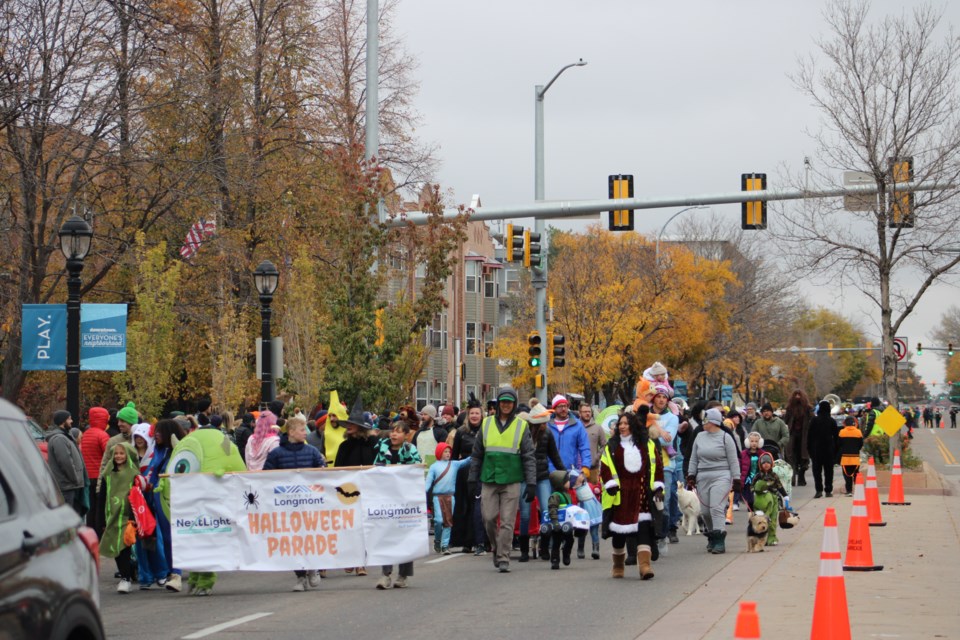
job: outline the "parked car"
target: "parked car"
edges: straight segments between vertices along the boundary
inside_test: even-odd
[[[44,460],[46,461],[48,456],[48,445],[45,436],[44,430],[36,421],[29,417],[27,417],[25,423],[27,429],[42,455]]]
[[[12,404],[0,399],[0,622],[0,637],[99,640],[105,637],[99,610],[99,543],[95,532],[82,524],[82,519],[71,507],[65,504],[52,475],[31,437],[33,430],[27,418]]]

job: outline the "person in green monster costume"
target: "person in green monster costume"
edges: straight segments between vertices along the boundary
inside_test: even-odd
[[[167,468],[169,474],[194,473],[211,473],[221,478],[225,473],[246,471],[246,467],[235,444],[224,434],[217,429],[201,428],[191,433],[176,445]],[[188,580],[188,592],[200,596],[208,596],[216,581],[216,573],[191,571]],[[170,518],[170,490],[168,478],[163,478],[160,487],[161,502],[165,515]]]
[[[115,559],[121,579],[116,590],[120,593],[130,593],[133,588],[135,562],[132,559],[131,547],[124,543],[123,532],[127,522],[134,518],[128,502],[128,495],[134,480],[139,474],[139,458],[133,446],[126,442],[119,442],[109,452],[109,456],[100,479],[105,496],[104,516],[105,526],[99,547],[100,555]],[[119,448],[125,455],[121,456],[116,452]]]
[[[777,533],[779,506],[779,499],[778,494],[782,497],[786,496],[786,492],[779,478],[773,471],[773,456],[768,452],[764,451],[760,455],[758,462],[758,473],[753,483],[754,499],[754,509],[768,515],[769,523],[765,546],[774,546],[778,545]]]

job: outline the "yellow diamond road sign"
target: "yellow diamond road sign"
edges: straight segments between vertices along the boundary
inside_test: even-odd
[[[887,435],[891,437],[897,434],[906,421],[902,414],[891,405],[886,408],[877,418],[876,422]]]

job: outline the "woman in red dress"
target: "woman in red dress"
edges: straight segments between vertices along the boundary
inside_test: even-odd
[[[613,555],[613,578],[623,578],[626,549],[627,538],[632,537],[637,539],[638,563],[641,578],[645,580],[655,577],[651,567],[652,549],[655,542],[651,501],[658,496],[662,499],[664,485],[660,446],[656,439],[649,439],[646,425],[648,407],[642,405],[636,414],[628,413],[620,417],[617,426],[617,432],[610,438],[601,459],[600,473],[605,491],[603,507],[610,510],[609,530],[612,537]]]

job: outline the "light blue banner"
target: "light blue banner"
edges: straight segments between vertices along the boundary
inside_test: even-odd
[[[66,370],[66,304],[23,304],[22,309],[22,370]]]
[[[126,369],[126,342],[127,304],[81,304],[81,334],[80,357],[81,371],[121,371]],[[22,315],[22,370],[66,370],[66,343],[67,325],[65,304],[24,304]]]
[[[81,341],[80,358],[81,370],[90,371],[126,371],[126,348],[127,304],[82,304],[81,309]]]

